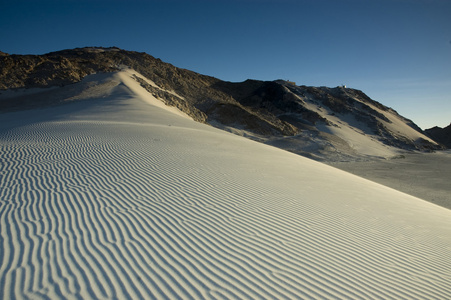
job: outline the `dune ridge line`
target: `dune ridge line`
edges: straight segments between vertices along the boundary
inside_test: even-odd
[[[110,75],[122,84],[107,87],[102,97],[44,109],[36,116],[36,110],[4,114],[0,136],[0,299],[36,298],[69,299],[364,299],[373,298],[396,299],[451,299],[451,211],[320,163],[197,123],[162,107],[156,106],[133,80],[122,80],[128,73]],[[7,123],[14,120],[28,120],[12,128]]]

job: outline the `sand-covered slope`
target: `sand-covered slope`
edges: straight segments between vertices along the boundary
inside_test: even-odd
[[[444,149],[443,147],[425,135],[423,131],[410,120],[403,117],[392,109],[372,99],[359,90],[342,86],[333,88],[327,87],[297,86],[292,82],[282,80],[270,81],[248,80],[241,82],[229,82],[176,67],[144,53],[124,50],[118,48],[87,47],[64,50],[40,55],[0,55],[0,112],[39,107],[61,101],[62,94],[80,87],[78,83],[88,75],[120,71],[127,67],[142,74],[137,79],[142,87],[169,106],[177,107],[196,121],[204,123],[314,159],[327,162],[352,161],[363,161],[396,157],[402,152],[415,150],[425,152]],[[44,88],[58,88],[59,95],[54,92],[42,91],[38,97],[30,97],[23,95],[21,89]]]
[[[87,90],[75,99],[91,99],[49,108],[2,114],[0,120],[0,299],[7,299],[257,299],[365,299],[372,298],[395,299],[451,299],[451,211],[308,159],[242,138],[196,122],[161,106],[132,79],[130,72],[90,78],[96,97]]]

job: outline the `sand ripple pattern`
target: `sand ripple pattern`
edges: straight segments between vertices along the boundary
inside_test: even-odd
[[[54,122],[33,124],[2,133],[0,141],[0,299],[451,299],[451,214],[446,210],[353,177],[284,152],[214,131],[163,125],[92,121]]]

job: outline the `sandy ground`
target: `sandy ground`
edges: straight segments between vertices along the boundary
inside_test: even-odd
[[[157,104],[126,72],[94,80],[91,92],[84,96],[87,100],[45,109],[2,114],[0,120],[0,299],[451,299],[451,214],[450,210],[318,162],[237,136],[194,121]]]
[[[334,162],[329,164],[335,167],[395,189],[420,198],[444,207],[451,209],[451,150],[432,153],[412,153],[403,155],[404,158],[386,160],[351,162]]]

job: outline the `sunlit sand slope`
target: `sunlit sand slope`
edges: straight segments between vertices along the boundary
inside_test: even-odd
[[[200,124],[152,104],[124,72],[106,80],[115,80],[116,84],[105,91],[105,97],[56,107],[1,115],[0,154],[0,299],[62,299],[292,299],[326,298],[355,299],[379,298],[388,299],[451,299],[451,211],[319,163]]]

